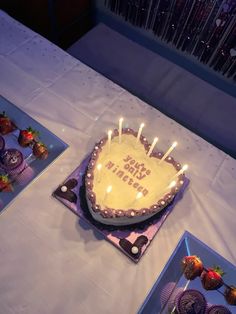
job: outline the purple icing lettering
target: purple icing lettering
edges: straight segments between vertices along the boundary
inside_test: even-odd
[[[137,169],[133,174],[134,177],[137,175],[138,171]]]
[[[144,166],[144,164],[142,163],[135,162],[137,163],[133,166],[138,169],[142,166]]]
[[[116,174],[119,178],[122,178],[124,174],[124,171],[119,170]]]
[[[144,189],[143,188],[142,186],[139,186],[138,190],[137,188],[138,192],[140,192]]]
[[[129,185],[132,185],[133,183],[133,179],[131,177],[128,182]]]
[[[129,167],[128,172],[132,174],[134,172],[135,168],[130,166],[130,169]]]
[[[145,197],[148,193],[148,190],[146,189],[145,188],[142,192],[142,193]]]
[[[110,169],[114,166],[114,162],[113,164],[110,160],[106,165],[105,167],[109,169]]]
[[[126,182],[127,181],[129,177],[126,175],[123,177],[123,181]]]
[[[132,158],[132,157],[128,155],[125,159],[122,160],[125,162],[129,162]]]
[[[130,165],[132,165],[136,162],[135,161],[133,158],[130,162]]]
[[[147,171],[146,170],[145,166],[144,168],[143,166],[140,171],[143,172]]]
[[[119,167],[117,165],[115,169],[113,169],[113,173],[117,173],[116,172]]]
[[[124,169],[128,170],[130,166],[129,164],[125,164],[124,167]]]
[[[136,177],[138,180],[141,180],[147,176],[144,174],[139,173]]]

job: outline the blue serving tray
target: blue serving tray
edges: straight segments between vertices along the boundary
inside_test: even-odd
[[[189,255],[196,255],[200,257],[205,268],[212,267],[216,265],[221,267],[225,273],[223,277],[224,282],[230,285],[236,285],[236,267],[224,258],[195,237],[190,233],[186,231],[183,235],[177,246],[157,280],[145,300],[138,312],[138,314],[150,314],[169,313],[166,304],[161,304],[161,293],[168,283],[176,283],[175,287],[172,293],[174,292],[176,288],[183,287],[190,289],[196,289],[203,293],[208,303],[212,304],[220,304],[226,306],[232,313],[236,313],[236,306],[231,306],[226,302],[223,294],[225,287],[221,287],[219,290],[206,291],[202,286],[199,277],[189,282],[184,276],[181,269],[181,261],[184,256]]]
[[[26,113],[21,110],[13,104],[4,98],[5,97],[0,96],[0,113],[5,111],[7,115],[16,125],[18,129],[6,135],[2,135],[4,139],[6,144],[6,148],[15,148],[21,151],[27,163],[27,167],[18,177],[14,179],[12,184],[13,188],[13,192],[0,192],[0,215],[6,207],[18,196],[20,192],[34,180],[53,162],[68,148],[68,145],[55,135],[31,117]],[[36,130],[40,132],[40,140],[47,146],[49,151],[49,157],[45,160],[40,160],[34,157],[32,150],[30,147],[25,148],[21,147],[18,143],[18,139],[19,129],[24,129],[30,126]]]

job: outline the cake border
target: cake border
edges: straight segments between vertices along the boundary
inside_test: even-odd
[[[181,188],[184,182],[185,178],[184,174],[179,175],[177,182],[175,187],[171,188],[170,192],[167,193],[160,199],[154,204],[148,208],[132,209],[124,210],[120,209],[108,208],[102,210],[99,204],[96,204],[96,195],[93,191],[94,172],[97,160],[99,156],[99,152],[101,152],[103,147],[106,143],[108,139],[105,137],[95,144],[86,172],[85,179],[86,193],[86,197],[88,201],[91,209],[95,214],[99,214],[103,219],[107,219],[125,217],[130,218],[150,215],[154,215],[162,210],[171,203],[175,196]],[[164,160],[172,165],[178,171],[182,168],[180,163],[176,161],[173,157],[169,156]],[[141,135],[139,140],[144,147],[147,153],[151,145],[148,141],[147,138]],[[122,134],[126,134],[131,135],[137,137],[137,132],[130,128],[122,128]],[[155,158],[160,159],[164,156],[164,152],[158,151],[156,152],[152,152],[150,156]],[[112,139],[120,135],[117,129],[115,129],[112,134]]]

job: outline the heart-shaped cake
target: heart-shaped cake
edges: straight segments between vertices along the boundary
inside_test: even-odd
[[[119,135],[118,130],[114,130],[110,143],[106,137],[95,145],[87,170],[85,178],[86,196],[89,209],[94,219],[102,223],[110,225],[128,225],[141,222],[153,216],[167,206],[172,200],[184,182],[184,174],[181,174],[176,177],[176,185],[171,187],[170,183],[182,166],[170,156],[161,162],[160,161],[164,154],[160,152],[152,152],[150,156],[147,154],[151,146],[142,134],[137,142],[137,133],[129,128],[122,130],[121,142],[119,142]]]

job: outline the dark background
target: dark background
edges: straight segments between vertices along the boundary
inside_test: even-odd
[[[65,49],[69,47],[73,43],[84,34],[92,27],[92,0],[0,0],[0,8],[19,21],[56,44]]]

